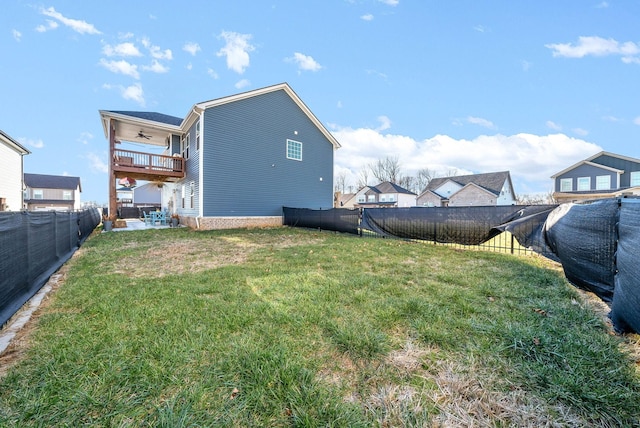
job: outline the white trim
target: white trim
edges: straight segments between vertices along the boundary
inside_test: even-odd
[[[560,179],[560,192],[572,192],[573,190],[573,178],[564,178]],[[563,189],[563,182],[565,183],[569,182],[569,189]]]
[[[568,172],[582,165],[587,165],[601,169],[613,172],[620,174],[624,173],[624,170],[622,170],[595,163],[591,162],[588,160],[583,160],[551,176],[550,178],[555,178]]]
[[[585,176],[581,177],[577,177],[576,180],[576,191],[587,191],[591,190],[591,177],[589,176]],[[584,182],[586,179],[586,188],[580,188],[585,186],[581,186],[581,180]]]
[[[332,144],[336,150],[341,147],[340,143],[334,137],[324,126],[304,103],[287,83],[283,83],[229,96],[208,101],[195,104],[190,112],[188,117],[192,114],[196,113],[196,109],[206,109],[249,98],[281,90],[284,90],[297,105]]]
[[[598,175],[600,176],[596,176],[596,186],[595,190],[610,190],[611,188],[611,176],[609,175]],[[606,178],[606,183],[600,183],[601,181],[605,181]],[[607,187],[601,187],[601,185],[605,185]]]
[[[203,218],[203,207],[204,181],[204,155],[205,151],[204,136],[204,128],[205,124],[204,119],[204,111],[200,111],[199,116],[201,140],[200,143],[200,149],[198,155],[198,192],[198,216]]]

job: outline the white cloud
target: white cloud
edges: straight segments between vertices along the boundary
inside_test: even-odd
[[[193,66],[192,63],[188,63],[186,66],[187,71],[188,70],[192,70]]]
[[[597,8],[607,8],[609,7],[609,3],[605,1],[600,2],[598,5],[594,6]]]
[[[137,65],[132,64],[124,60],[116,61],[108,61],[102,58],[99,63],[101,65],[111,72],[116,73],[127,75],[139,80],[140,76],[137,69]]]
[[[169,68],[161,64],[156,60],[152,60],[152,64],[148,66],[142,66],[142,70],[147,71],[149,71],[157,73],[165,73],[169,71]]]
[[[226,31],[222,31],[219,37],[225,40],[225,46],[216,53],[217,57],[226,57],[226,63],[228,68],[239,74],[244,73],[245,69],[249,66],[250,62],[249,52],[251,52],[256,48],[248,42],[252,38],[252,34],[243,34]]]
[[[212,68],[208,68],[207,70],[207,74],[214,79],[216,79],[216,81],[219,77],[218,73],[213,69]]]
[[[392,6],[397,6],[399,4],[399,0],[379,0],[379,2]]]
[[[523,71],[529,71],[529,69],[534,65],[530,62],[522,59],[521,64]]]
[[[562,130],[562,126],[550,120],[546,122],[546,126],[551,129],[555,131],[560,131]]]
[[[19,31],[15,29],[13,29],[12,32],[12,34],[15,40],[19,42],[20,40],[21,42],[22,33]]]
[[[94,25],[90,24],[85,21],[68,18],[64,16],[60,13],[56,11],[52,6],[46,9],[42,8],[41,13],[46,16],[53,18],[57,20],[64,25],[81,34],[101,34],[101,32],[96,29]]]
[[[574,128],[573,131],[576,134],[583,137],[588,135],[590,133],[586,130],[581,128]]]
[[[484,33],[486,30],[484,26],[480,25],[477,25],[473,27],[474,30],[478,32]]]
[[[47,21],[47,25],[42,24],[37,26],[35,30],[42,33],[58,28],[59,24],[57,22],[50,20],[45,20]]]
[[[39,149],[44,147],[44,142],[40,139],[32,140],[34,139],[29,139],[22,137],[17,140],[23,145],[29,146],[34,148]]]
[[[108,173],[108,165],[102,157],[94,153],[89,153],[85,156],[90,162],[90,168],[95,172],[104,173]]]
[[[147,48],[151,56],[156,59],[172,60],[173,58],[171,49],[162,50],[159,46],[153,45],[148,38],[142,38],[141,42],[145,48]]]
[[[87,132],[82,132],[78,138],[77,141],[85,145],[88,145],[89,143],[94,137],[91,133]]]
[[[529,134],[503,135],[481,135],[471,140],[455,139],[446,135],[439,135],[420,141],[403,135],[383,134],[377,130],[366,128],[339,128],[332,133],[343,147],[336,151],[335,159],[336,171],[348,170],[351,184],[355,184],[360,170],[370,163],[388,156],[398,158],[404,173],[414,176],[420,168],[428,168],[436,173],[443,174],[453,169],[466,173],[481,173],[509,170],[514,180],[517,194],[543,192],[550,190],[553,184],[550,176],[565,168],[602,150],[598,145],[562,134],[538,135]]]
[[[311,71],[315,72],[320,70],[322,67],[319,63],[314,60],[313,57],[297,52],[295,52],[293,57],[288,58],[284,59],[288,62],[297,64],[299,71]]]
[[[134,44],[130,42],[126,42],[114,46],[108,45],[104,45],[102,50],[103,54],[109,57],[115,56],[128,57],[138,57],[143,55]]]
[[[121,94],[123,98],[134,101],[143,106],[145,105],[144,95],[142,87],[140,83],[136,83],[128,87],[122,89]]]
[[[382,115],[377,117],[378,122],[380,122],[380,126],[379,127],[374,130],[378,132],[383,131],[389,129],[391,126],[391,120],[386,116]]]
[[[194,43],[188,42],[190,43],[185,43],[184,47],[183,45],[183,50],[189,53],[193,56],[195,56],[201,49],[198,43]]]
[[[375,17],[371,14],[364,14],[366,15],[362,15],[360,18],[365,21],[372,21],[374,18]]]
[[[477,117],[470,116],[466,119],[468,123],[469,123],[477,125],[484,127],[488,129],[496,129],[496,126],[490,121],[489,120]]]
[[[633,122],[634,124],[639,125],[640,125],[640,116],[639,116],[635,118]]]
[[[237,89],[241,89],[246,87],[250,85],[250,81],[247,79],[242,79],[235,84],[235,88]]]
[[[553,51],[552,55],[556,57],[581,58],[587,56],[596,56],[619,55],[623,56],[623,61],[628,62],[633,62],[637,59],[634,57],[640,54],[640,48],[635,42],[626,42],[622,43],[610,38],[610,40],[595,36],[590,36],[586,37],[582,36],[579,40],[578,44],[574,45],[570,43],[558,44],[546,44],[545,46]]]

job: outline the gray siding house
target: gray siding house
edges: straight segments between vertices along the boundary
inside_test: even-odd
[[[509,171],[496,172],[437,178],[432,179],[417,199],[417,205],[430,207],[465,206],[490,206],[515,205],[516,197]]]
[[[112,175],[110,182],[125,174],[131,178],[165,183],[162,187],[162,207],[180,216],[181,224],[208,229],[282,224],[282,206],[303,208],[326,209],[333,207],[333,169],[334,151],[340,147],[339,143],[295,93],[287,83],[276,85],[195,104],[184,119],[148,112],[101,111],[103,126],[112,146]],[[114,147],[122,140],[165,147],[164,155],[138,161],[135,152],[128,152]],[[125,164],[121,160],[125,158],[133,158]]]
[[[554,181],[554,189],[553,198],[560,203],[607,198],[625,195],[640,195],[640,159],[633,158],[602,151],[551,176]]]

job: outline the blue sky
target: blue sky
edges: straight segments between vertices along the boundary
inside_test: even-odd
[[[81,176],[84,201],[107,202],[107,143],[101,126],[98,109],[155,111],[183,118],[195,103],[283,82],[287,82],[342,145],[335,157],[335,173],[345,173],[353,186],[362,167],[386,156],[397,157],[406,175],[425,167],[442,176],[455,168],[460,174],[510,170],[517,194],[546,193],[552,189],[551,175],[602,150],[640,159],[640,29],[640,2],[635,0],[444,1],[414,0],[276,0],[108,1],[35,1],[4,0],[0,22],[0,94],[0,128],[33,152],[25,158],[25,172]]]

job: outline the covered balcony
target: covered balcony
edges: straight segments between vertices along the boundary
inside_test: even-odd
[[[184,178],[184,160],[180,155],[169,156],[119,149],[114,149],[113,162],[113,170],[116,178],[130,177],[137,180],[156,181],[164,182],[177,181]]]

